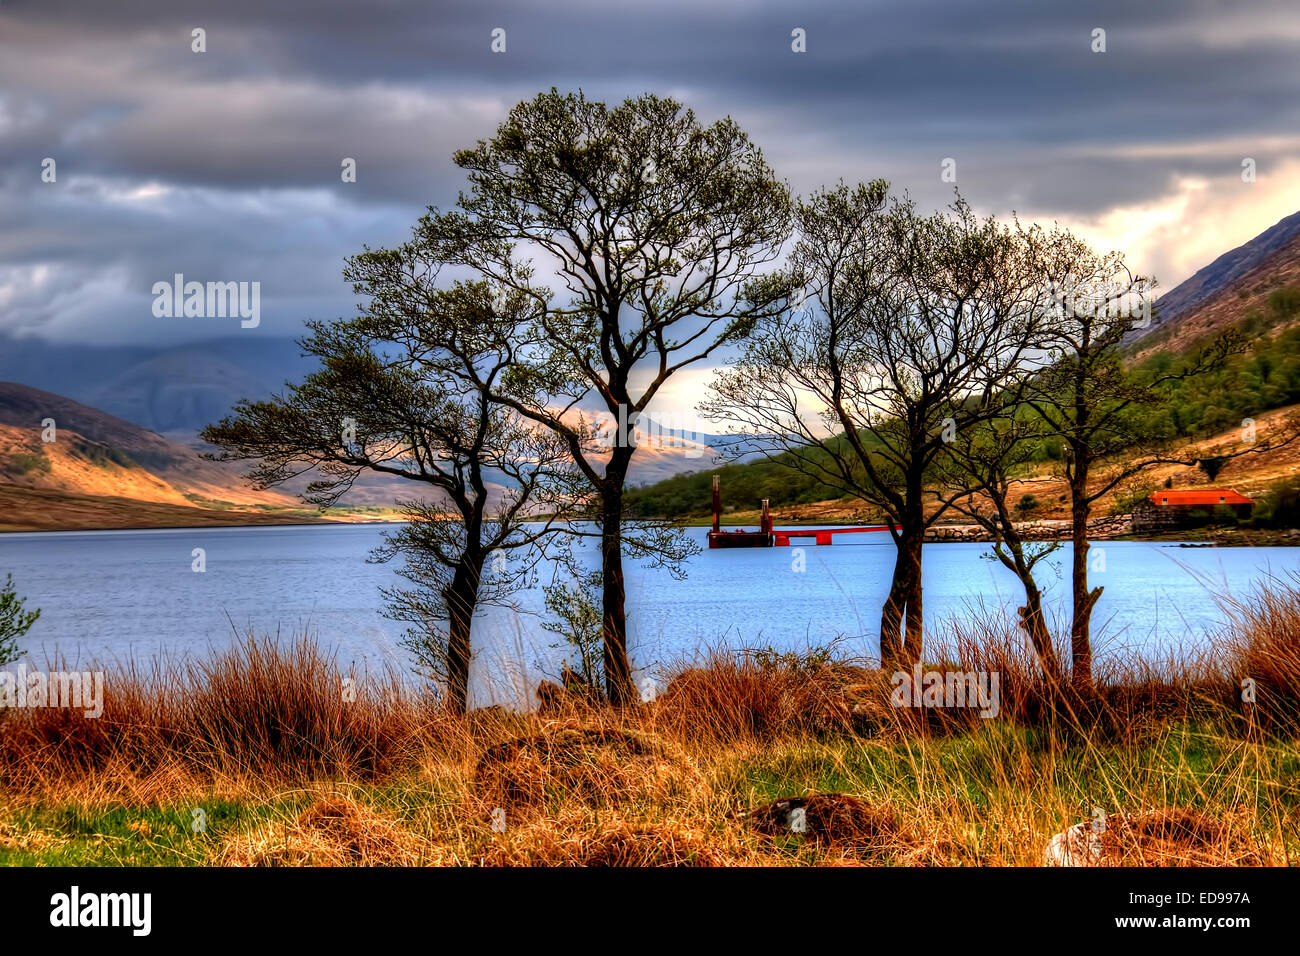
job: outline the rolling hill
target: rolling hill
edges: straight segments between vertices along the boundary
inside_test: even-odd
[[[1290,286],[1300,288],[1300,211],[1285,218],[1248,242],[1223,254],[1182,283],[1157,299],[1154,321],[1147,329],[1135,330],[1130,339],[1135,356],[1140,360],[1159,350],[1178,350],[1203,337],[1214,334],[1240,322],[1252,313],[1266,313],[1269,309],[1269,298],[1278,289]]]
[[[45,342],[35,338],[0,337],[0,381],[12,381],[64,397],[154,432],[193,434],[227,414],[240,398],[261,399],[281,390],[286,380],[300,380],[314,365],[292,340],[251,337],[227,338],[168,348],[132,346],[99,347]]]
[[[116,417],[61,396],[14,383],[0,382],[0,481],[22,486],[87,495],[106,495],[154,502],[187,505],[200,498],[235,506],[269,505],[292,506],[295,500],[282,492],[253,490],[239,479],[239,470],[231,465],[205,461],[191,448]],[[43,441],[42,422],[53,419],[55,441]]]

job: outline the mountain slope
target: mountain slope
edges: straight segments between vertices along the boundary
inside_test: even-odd
[[[239,399],[263,399],[282,389],[285,380],[299,381],[314,365],[291,339],[227,338],[168,348],[132,346],[98,347],[52,343],[33,338],[17,339],[0,335],[0,381],[14,381],[71,399],[156,432],[178,431],[193,434],[228,414]]]
[[[259,491],[248,488],[240,479],[237,467],[203,460],[189,447],[68,398],[14,383],[0,382],[0,481],[30,487],[93,495],[106,495],[180,505],[190,504],[189,495],[237,505],[291,505],[295,499],[277,491]],[[42,441],[43,421],[54,420],[55,442]]]
[[[0,482],[0,532],[175,528],[296,524],[330,520],[313,513],[283,511],[273,514],[250,511],[219,510],[113,496],[79,494]]]
[[[1225,253],[1156,301],[1156,320],[1149,328],[1135,331],[1131,337],[1140,358],[1150,353],[1158,346],[1178,348],[1205,335],[1215,333],[1243,319],[1252,311],[1266,312],[1269,294],[1284,286],[1300,286],[1300,211],[1283,219],[1250,241]]]
[[[278,382],[261,381],[238,364],[197,349],[170,351],[138,363],[98,387],[91,395],[89,404],[109,411],[115,416],[160,432],[175,431],[196,432],[209,423],[215,423],[229,414],[235,402],[242,398],[262,399],[283,384]]]

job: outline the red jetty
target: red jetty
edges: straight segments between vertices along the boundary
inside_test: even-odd
[[[712,528],[708,535],[709,548],[741,548],[789,546],[792,539],[812,539],[816,545],[831,545],[833,535],[842,534],[887,531],[891,526],[887,525],[846,528],[773,528],[768,499],[763,499],[759,531],[741,529],[725,531],[720,529],[721,502],[719,477],[714,474],[712,491],[713,519]]]

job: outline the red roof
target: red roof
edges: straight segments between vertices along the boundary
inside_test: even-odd
[[[1255,501],[1230,489],[1207,489],[1203,490],[1164,490],[1151,493],[1150,500],[1154,505],[1184,506],[1252,505]]]

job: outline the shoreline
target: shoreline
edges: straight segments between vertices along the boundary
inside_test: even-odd
[[[393,516],[351,511],[323,515],[313,509],[290,507],[272,510],[236,505],[223,509],[111,496],[99,496],[0,483],[0,534],[85,531],[140,530],[180,530],[219,527],[255,527],[357,523],[391,520]]]
[[[335,516],[280,515],[250,512],[231,512],[192,508],[183,510],[197,512],[198,521],[155,522],[127,519],[110,523],[48,522],[42,526],[0,522],[0,535],[18,534],[123,531],[175,531],[190,530],[373,524],[400,524],[403,520],[396,516],[366,516],[352,513]],[[1188,547],[1300,547],[1300,529],[1275,529],[1204,527],[1150,534],[1136,534],[1123,528],[1123,523],[1113,518],[1101,518],[1088,536],[1090,541],[1124,541],[1177,544]],[[964,543],[993,543],[993,538],[979,526],[968,524],[938,524],[927,530],[925,544]],[[1037,526],[1032,521],[1022,532],[1028,543],[1048,541],[1069,542],[1068,529]],[[836,528],[860,526],[861,521],[780,519],[783,526]],[[682,528],[709,528],[712,521],[706,518],[692,518],[680,523]],[[755,522],[723,521],[720,527],[737,529],[751,526]],[[125,499],[102,499],[103,503],[128,502],[149,507],[168,507]]]
[[[304,519],[268,520],[257,522],[212,522],[201,524],[134,525],[51,527],[29,527],[0,525],[0,535],[90,533],[150,531],[188,531],[257,529],[264,528],[313,527],[341,525],[388,524],[401,524],[401,520],[391,519],[322,518],[318,519]]]
[[[91,532],[231,530],[277,527],[313,527],[337,525],[387,525],[404,523],[396,518],[356,518],[279,519],[269,517],[261,521],[214,521],[198,524],[126,524],[107,526],[28,527],[0,525],[0,535],[87,533]],[[1236,529],[1211,529],[1208,535],[1201,528],[1184,534],[1166,533],[1157,535],[1121,534],[1090,534],[1090,542],[1111,541],[1162,543],[1187,547],[1300,547],[1300,530]],[[993,538],[986,533],[974,533],[969,530],[972,526],[940,526],[927,534],[925,544],[993,543]],[[789,527],[855,527],[855,523],[811,522],[789,522]],[[1069,544],[1069,537],[1056,535],[1028,538],[1027,543],[1050,541]],[[709,527],[708,523],[692,523],[682,527]],[[744,524],[730,525],[723,523],[722,527],[744,528]]]
[[[1089,541],[1126,541],[1160,543],[1176,543],[1191,547],[1300,547],[1300,529],[1274,529],[1212,526],[1151,533],[1135,533],[1127,529],[1127,516],[1109,517],[1096,518],[1090,527]],[[935,524],[926,533],[925,544],[960,543],[993,543],[993,537],[976,524]],[[1070,543],[1069,528],[1032,521],[1019,527],[1027,542],[1056,541]],[[884,519],[870,518],[850,520],[787,519],[775,516],[774,522],[787,527],[856,527],[864,522],[877,523]],[[757,516],[753,521],[731,519],[720,522],[723,529],[757,528]],[[683,527],[711,527],[711,519],[707,517],[693,517],[681,523]]]

